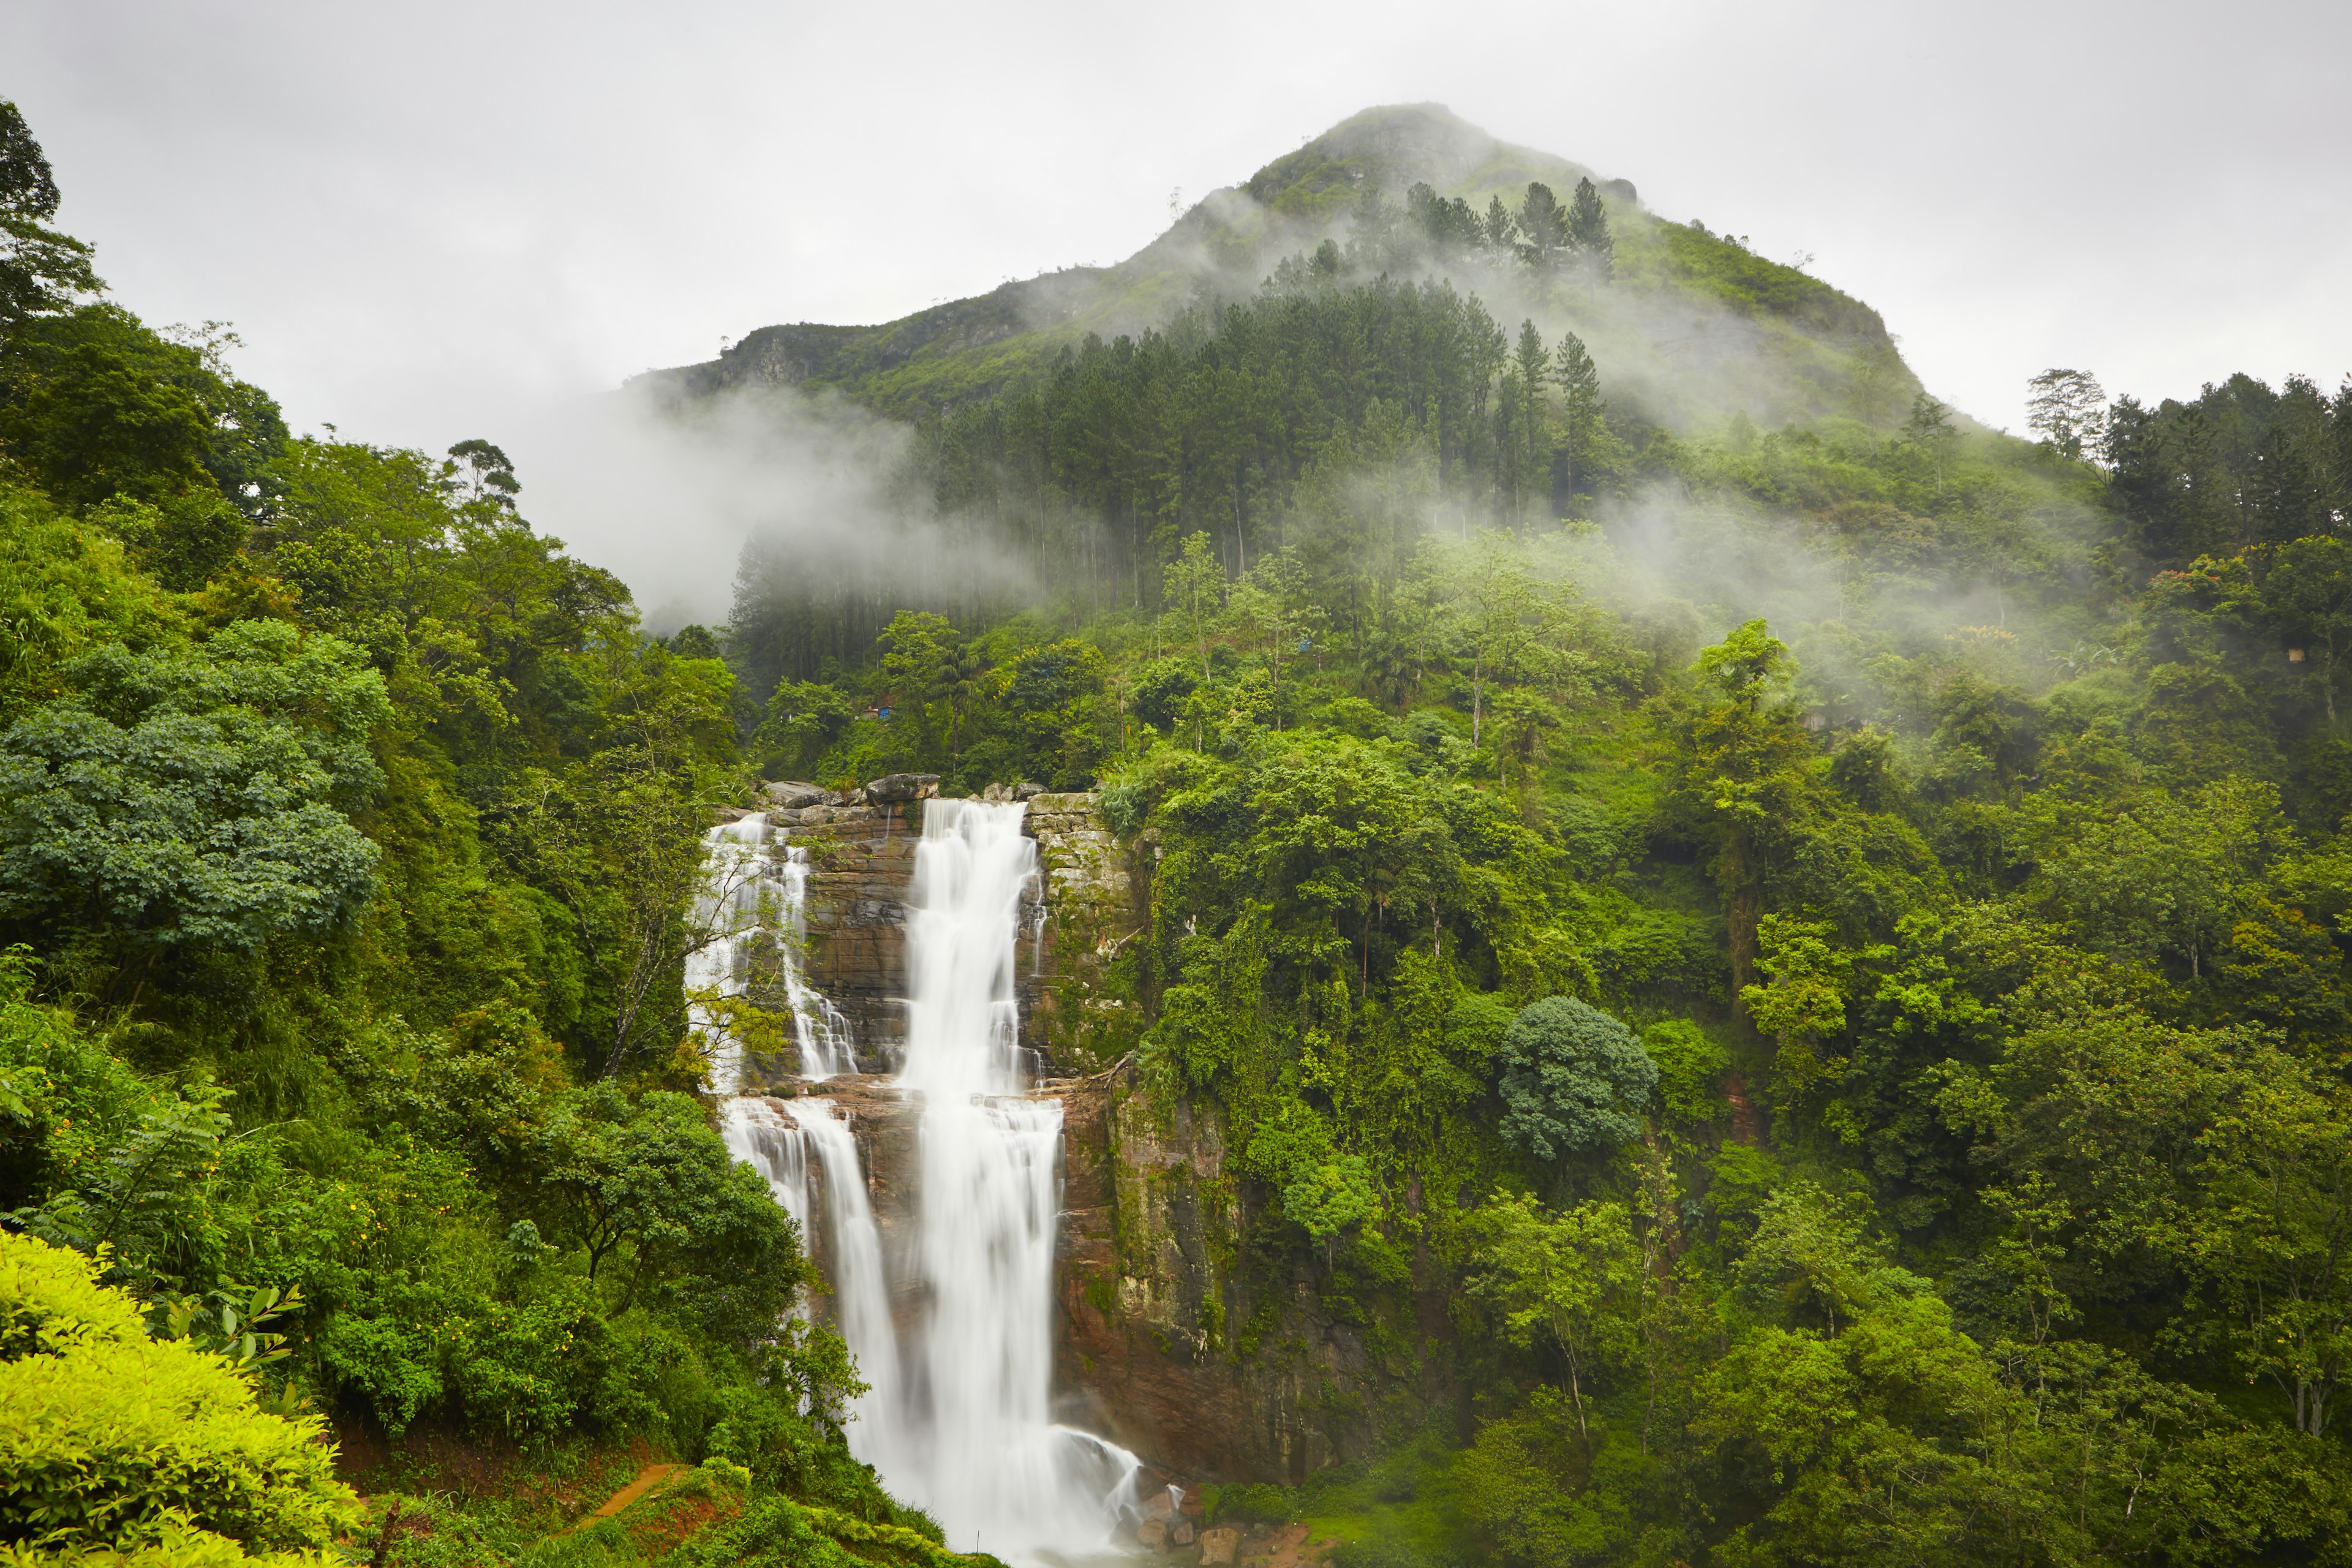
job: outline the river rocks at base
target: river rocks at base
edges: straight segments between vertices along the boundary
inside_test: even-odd
[[[1146,1518],[1138,1525],[1136,1533],[1139,1543],[1149,1550],[1165,1551],[1168,1543],[1168,1526],[1164,1520],[1157,1518]]]
[[[1239,1538],[1238,1531],[1230,1528],[1218,1527],[1203,1531],[1200,1537],[1202,1551],[1200,1561],[1203,1568],[1217,1568],[1221,1565],[1234,1565]]]
[[[1170,1526],[1169,1539],[1173,1545],[1181,1547],[1191,1544],[1194,1538],[1194,1527],[1190,1520],[1179,1517],[1172,1521]]]

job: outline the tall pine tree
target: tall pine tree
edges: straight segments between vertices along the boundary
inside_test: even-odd
[[[1582,177],[1578,184],[1566,219],[1567,240],[1578,252],[1580,262],[1590,281],[1607,281],[1613,272],[1613,244],[1604,206],[1591,179]]]
[[[1563,442],[1560,450],[1560,472],[1556,487],[1563,502],[1580,488],[1590,489],[1591,472],[1603,443],[1605,405],[1601,396],[1597,367],[1580,339],[1572,331],[1564,334],[1555,357],[1553,377],[1562,392]]]

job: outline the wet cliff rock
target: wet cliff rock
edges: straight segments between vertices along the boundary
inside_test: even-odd
[[[903,908],[920,829],[919,797],[870,805],[860,791],[835,796],[832,803],[771,811],[770,823],[783,832],[785,844],[805,851],[809,864],[804,911],[806,943],[803,958],[804,978],[846,1017],[853,1030],[858,1063],[870,1073],[893,1068],[904,1038],[903,979]]]
[[[1041,1055],[1052,1073],[1083,1074],[1105,1069],[1134,1049],[1143,1020],[1112,971],[1149,918],[1148,898],[1125,850],[1101,817],[1098,795],[1039,793],[1028,797],[1024,831],[1038,842],[1043,899],[1020,977],[1024,1041]]]
[[[860,1067],[877,1073],[894,1068],[904,1040],[904,923],[923,805],[939,789],[934,775],[901,773],[810,804],[771,809],[769,821],[808,858],[803,973],[852,1024]],[[1081,1073],[1107,1067],[1132,1048],[1141,1019],[1109,983],[1111,967],[1142,921],[1135,885],[1119,846],[1100,818],[1097,795],[1037,793],[1027,789],[1024,832],[1037,841],[1041,873],[1037,897],[1025,907],[1017,974],[1024,1044],[1038,1054],[1042,1076]],[[772,799],[805,801],[814,786],[782,784],[765,786]]]
[[[1451,1335],[1435,1292],[1408,1335],[1334,1321],[1304,1268],[1273,1277],[1244,1263],[1244,1237],[1260,1204],[1229,1168],[1222,1110],[1182,1100],[1158,1107],[1129,1063],[1084,1080],[1049,1085],[1066,1104],[1064,1242],[1057,1288],[1061,1314],[1057,1378],[1069,1419],[1104,1432],[1171,1474],[1186,1479],[1300,1481],[1310,1472],[1367,1448],[1381,1404],[1400,1395],[1413,1404],[1445,1398],[1440,1347]]]

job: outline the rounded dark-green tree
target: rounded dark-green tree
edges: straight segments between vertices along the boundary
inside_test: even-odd
[[[1612,1146],[1640,1135],[1639,1111],[1655,1087],[1658,1069],[1630,1029],[1615,1017],[1578,999],[1554,995],[1521,1010],[1504,1037],[1501,1092],[1507,1109],[1500,1130],[1508,1142],[1546,1162]]]

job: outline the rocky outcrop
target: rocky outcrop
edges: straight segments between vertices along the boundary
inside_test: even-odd
[[[1056,1071],[1074,1074],[1100,1071],[1133,1050],[1143,1024],[1139,1007],[1127,998],[1133,989],[1115,984],[1112,970],[1149,920],[1148,901],[1118,839],[1101,816],[1099,795],[1039,793],[1028,796],[1024,831],[1037,841],[1043,891],[1038,938],[1031,943],[1021,982],[1024,1039]]]
[[[767,800],[774,808],[797,809],[813,805],[831,804],[835,793],[816,784],[800,781],[775,781],[763,784],[761,790]]]
[[[1143,1090],[1131,1063],[1102,1075],[1048,1086],[1066,1104],[1064,1250],[1057,1286],[1061,1314],[1057,1373],[1069,1418],[1105,1432],[1172,1475],[1189,1479],[1295,1481],[1367,1446],[1372,1405],[1391,1393],[1438,1394],[1428,1355],[1375,1355],[1361,1328],[1331,1320],[1303,1268],[1283,1279],[1253,1278],[1240,1264],[1240,1245],[1256,1205],[1229,1166],[1223,1113],[1178,1099],[1162,1111]],[[1444,1337],[1443,1316],[1418,1326],[1423,1336]]]
[[[886,776],[868,783],[863,789],[866,803],[875,805],[898,805],[935,797],[939,795],[940,779],[938,775],[919,773],[898,773]]]

